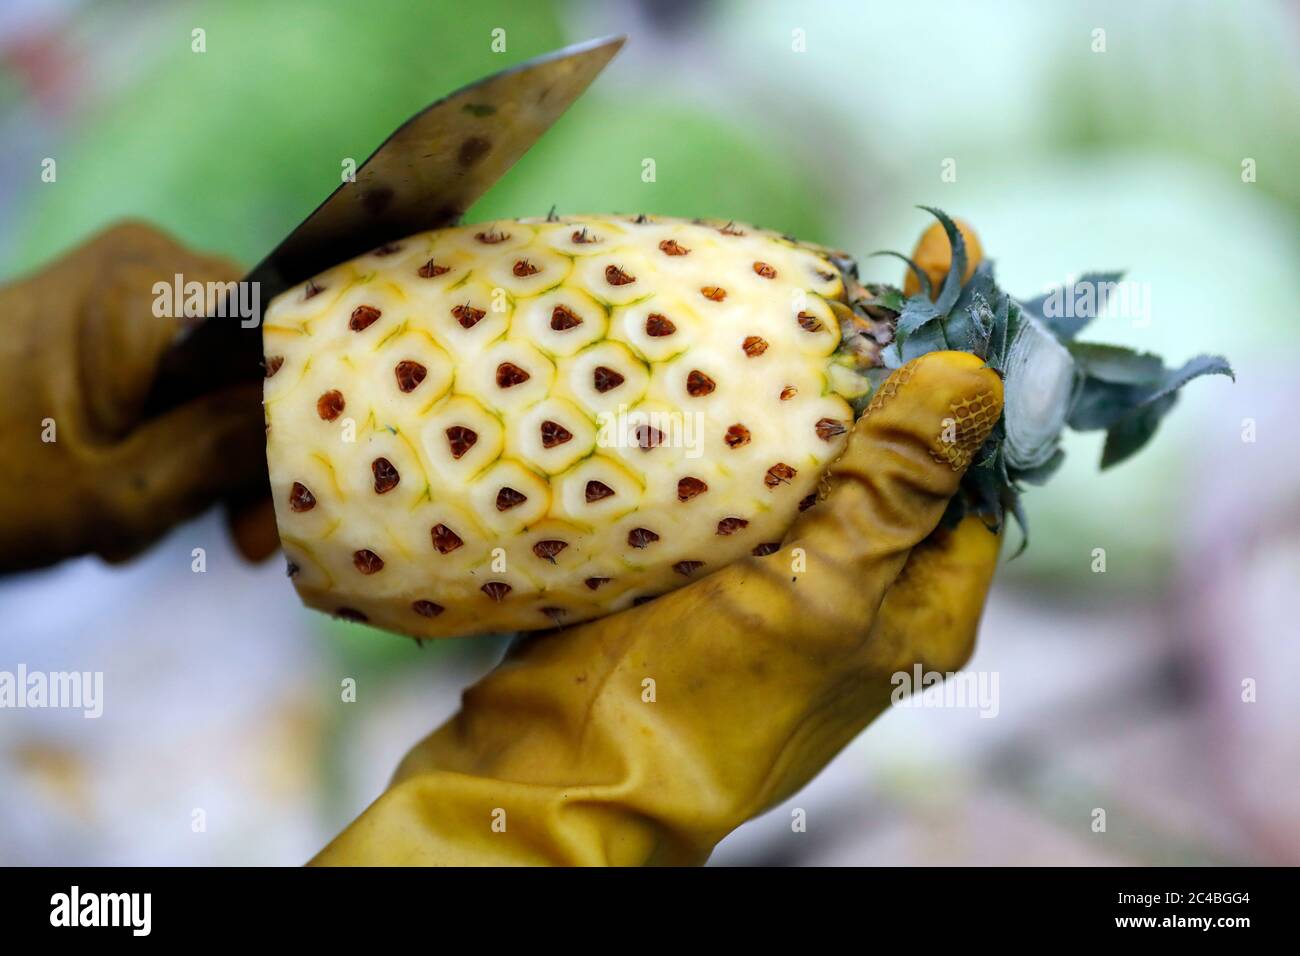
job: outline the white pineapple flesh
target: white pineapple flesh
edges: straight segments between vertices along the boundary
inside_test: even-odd
[[[644,217],[583,216],[456,227],[412,236],[345,263],[276,298],[265,314],[267,454],[279,529],[295,586],[307,605],[420,638],[537,629],[593,618],[669,591],[746,555],[773,552],[801,508],[815,500],[820,477],[842,450],[867,381],[840,346],[846,277],[825,251],[753,227]]]

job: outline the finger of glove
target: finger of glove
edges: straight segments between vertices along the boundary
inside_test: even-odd
[[[849,620],[873,613],[914,547],[935,529],[973,456],[987,438],[1002,412],[1002,380],[976,356],[959,352],[933,352],[916,359],[894,372],[881,386],[851,435],[844,454],[829,468],[821,501],[801,517],[786,539],[785,552],[796,546],[804,550],[808,574],[824,574],[831,589],[842,592],[840,611]]]
[[[977,516],[968,516],[955,529],[940,528],[912,549],[903,568],[884,596],[866,646],[871,670],[882,673],[908,672],[919,663],[926,672],[950,673],[963,667],[973,652],[978,625],[997,564],[1001,540]]]
[[[239,279],[240,269],[230,260],[194,253],[152,226],[133,222],[117,225],[94,239],[83,255],[69,264],[74,288],[79,288],[79,362],[82,388],[91,434],[110,438],[122,435],[134,424],[151,386],[162,354],[175,340],[181,326],[196,321],[188,312],[207,312],[214,306],[224,284]],[[202,306],[196,298],[186,307],[186,289],[202,291]]]
[[[279,550],[280,544],[273,503],[269,495],[256,493],[252,495],[239,495],[226,500],[226,513],[227,527],[238,551],[248,562],[260,562],[270,557]]]
[[[256,385],[246,385],[205,396],[146,423],[104,453],[102,467],[95,469],[101,483],[96,492],[107,519],[97,538],[96,551],[111,559],[127,558],[175,524],[193,516],[224,496],[255,488],[264,478],[265,433],[261,409],[261,389]]]

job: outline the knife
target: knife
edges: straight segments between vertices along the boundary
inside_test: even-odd
[[[336,264],[410,234],[451,225],[505,173],[570,106],[624,44],[626,37],[616,36],[573,45],[511,67],[462,88],[425,108],[393,132],[356,171],[352,181],[344,181],[243,279],[256,285],[260,307],[287,289]],[[163,357],[144,413],[150,417],[221,387],[262,377],[261,315],[243,320],[232,306],[186,329]]]

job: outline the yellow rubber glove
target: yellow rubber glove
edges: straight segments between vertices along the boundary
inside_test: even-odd
[[[997,375],[971,354],[931,352],[899,370],[881,387],[825,482],[823,500],[800,517],[777,554],[740,561],[648,604],[573,628],[526,638],[490,675],[465,693],[461,712],[408,753],[389,789],[312,861],[318,864],[699,864],[729,831],[800,789],[891,701],[891,676],[919,664],[932,671],[955,671],[968,659],[997,556],[999,539],[973,518],[954,530],[934,531],[963,473],[1000,414],[1003,388]]]
[[[152,227],[129,223],[112,228],[35,275],[0,289],[0,572],[31,568],[90,551],[116,561],[132,556],[176,523],[196,514],[217,499],[254,485],[263,468],[264,434],[259,388],[256,384],[213,394],[146,422],[139,417],[160,357],[177,332],[177,321],[153,316],[154,284],[181,274],[186,281],[230,281],[240,275],[233,263],[192,253]],[[274,548],[274,537],[245,549],[251,555]]]

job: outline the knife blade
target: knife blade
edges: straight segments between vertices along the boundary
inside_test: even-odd
[[[358,167],[352,180],[343,182],[245,277],[243,283],[257,283],[259,305],[329,267],[395,239],[452,224],[505,173],[572,104],[623,45],[626,37],[616,36],[576,44],[513,66],[462,88],[428,106],[399,127]],[[261,318],[241,320],[237,308],[226,307],[189,328],[164,356],[146,406],[146,415],[155,415],[222,386],[262,377]]]

